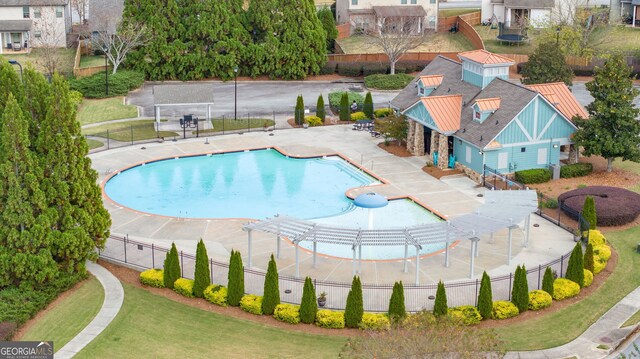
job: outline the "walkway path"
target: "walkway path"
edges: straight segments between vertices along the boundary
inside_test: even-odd
[[[87,262],[87,269],[99,280],[105,291],[105,297],[102,307],[96,316],[82,331],[55,354],[55,359],[64,359],[73,357],[101,333],[112,321],[118,313],[122,305],[124,298],[124,290],[119,280],[112,274],[103,267],[92,262]]]
[[[504,359],[544,358],[557,359],[564,358],[577,357],[581,359],[592,359],[603,358],[607,356],[609,351],[597,348],[597,346],[602,345],[612,348],[616,346],[628,335],[634,330],[635,326],[631,326],[624,328],[619,328],[623,323],[640,309],[640,287],[638,287],[614,306],[580,336],[567,344],[553,348],[538,351],[508,352]]]

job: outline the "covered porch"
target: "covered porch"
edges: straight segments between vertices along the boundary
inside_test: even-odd
[[[32,20],[0,20],[0,54],[23,53],[28,53],[30,49],[30,36],[32,25]]]

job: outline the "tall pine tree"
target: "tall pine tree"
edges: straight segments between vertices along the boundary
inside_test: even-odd
[[[318,96],[316,107],[316,116],[321,119],[323,123],[324,123],[326,116],[325,105],[324,100],[322,94]]]
[[[478,300],[478,304],[477,308],[479,312],[483,319],[487,319],[491,318],[493,305],[491,282],[490,278],[485,270],[483,274],[479,291]]]
[[[175,281],[181,277],[180,262],[177,249],[173,242],[171,248],[167,253],[164,263],[164,269],[163,274],[164,284],[166,288],[173,289]]]
[[[196,260],[194,276],[194,280],[193,291],[195,297],[199,298],[203,298],[204,294],[204,290],[211,284],[211,280],[210,265],[206,247],[202,239],[201,238],[197,245],[196,256]]]
[[[547,267],[545,270],[544,277],[543,275],[542,290],[543,290],[553,297],[554,291],[553,285],[554,281],[554,277],[552,271],[550,267]]]
[[[570,280],[578,284],[581,288],[584,287],[584,268],[582,246],[581,242],[577,242],[574,248],[569,259],[566,273],[565,278]]]
[[[584,269],[586,269],[594,273],[594,256],[593,247],[592,243],[588,243],[586,249],[584,256]]]
[[[227,303],[232,306],[239,306],[240,301],[245,294],[244,289],[244,270],[241,255],[239,251],[232,250],[230,260],[228,276],[228,288]]]
[[[366,96],[365,97],[363,108],[363,112],[364,112],[368,119],[373,119],[374,111],[373,101],[372,99],[371,92],[367,92]]]
[[[582,217],[589,223],[589,228],[585,228],[582,230],[588,230],[590,229],[595,230],[597,227],[597,216],[596,212],[595,201],[592,196],[586,196],[583,206],[582,213]]]
[[[448,314],[448,309],[447,300],[445,287],[443,282],[439,280],[436,293],[434,306],[433,313],[436,317],[439,317]]]
[[[317,304],[314,286],[310,277],[306,277],[303,289],[303,293],[301,301],[300,310],[300,321],[304,323],[310,324],[314,322],[316,317],[317,309]]]
[[[517,267],[514,278],[512,292],[511,297],[511,301],[518,309],[520,313],[528,310],[529,299],[528,290],[528,283],[526,275],[526,268],[522,265]]]
[[[272,254],[269,262],[267,272],[265,277],[262,306],[262,313],[266,315],[273,315],[275,308],[280,302],[280,294],[279,289],[277,265],[275,260],[273,254]]]
[[[391,320],[396,322],[400,321],[406,317],[406,312],[404,296],[404,291],[402,281],[394,283],[393,290],[390,300],[388,311],[388,315]]]
[[[345,326],[349,328],[357,328],[359,323],[361,322],[364,311],[363,306],[362,288],[359,276],[354,276],[352,283],[351,289],[348,294],[346,304],[344,316],[345,316]]]
[[[326,36],[327,52],[332,53],[335,47],[335,41],[338,35],[338,30],[337,30],[334,16],[332,12],[329,8],[325,6],[319,10],[317,15],[322,25]]]

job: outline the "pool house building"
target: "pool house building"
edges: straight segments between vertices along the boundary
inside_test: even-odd
[[[577,161],[577,154],[570,138],[577,129],[572,120],[575,116],[587,118],[587,113],[564,83],[553,83],[526,86],[508,81],[509,67],[515,64],[511,59],[482,50],[459,53],[460,62],[440,56],[430,63],[391,103],[393,107],[408,118],[409,125],[407,143],[407,149],[417,156],[427,155],[430,162],[441,168],[459,168],[479,183],[486,166],[505,174],[517,171],[559,165],[560,158],[565,157],[571,162]]]

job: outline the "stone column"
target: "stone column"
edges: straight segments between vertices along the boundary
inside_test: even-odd
[[[414,155],[418,156],[422,156],[425,155],[424,136],[424,129],[422,125],[420,123],[416,122],[416,124],[414,132]]]
[[[440,169],[444,169],[448,168],[449,155],[448,146],[448,140],[446,135],[440,134],[439,133],[439,138],[438,151],[439,155],[437,156],[439,157],[438,166]]]
[[[408,152],[413,154],[415,150],[415,146],[414,141],[415,131],[414,127],[416,122],[412,120],[408,120],[408,131],[406,145],[407,143],[407,150]]]
[[[439,140],[438,134],[437,132],[432,130],[431,135],[430,154],[429,154],[432,164],[434,159],[433,154],[438,151],[438,138]]]
[[[579,152],[577,146],[573,144],[571,144],[569,145],[569,149],[568,160],[569,164],[574,164],[578,162],[579,158]]]

